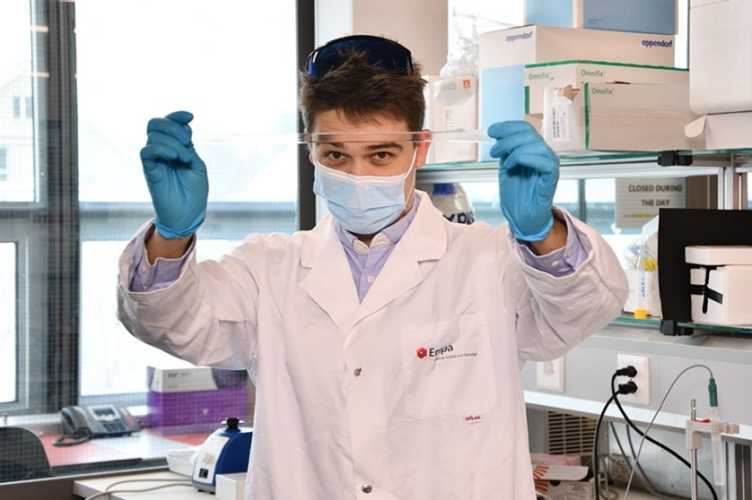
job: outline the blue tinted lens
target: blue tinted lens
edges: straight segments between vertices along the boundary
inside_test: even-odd
[[[385,70],[407,75],[413,72],[412,56],[409,50],[395,42],[379,37],[363,35],[357,35],[333,40],[309,55],[306,71],[311,76],[320,77],[345,62],[348,56],[347,52],[354,51],[365,53],[369,63]]]

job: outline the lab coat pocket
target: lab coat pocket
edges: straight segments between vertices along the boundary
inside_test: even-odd
[[[478,419],[493,408],[496,402],[496,373],[494,369],[488,327],[483,318],[476,314],[467,314],[451,320],[406,328],[402,335],[402,371],[401,382],[404,389],[403,398],[404,410],[409,417],[417,419],[427,419],[445,416],[461,416],[467,419]]]

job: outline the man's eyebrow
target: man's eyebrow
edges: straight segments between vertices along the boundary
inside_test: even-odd
[[[383,143],[369,145],[365,148],[370,151],[374,150],[385,149],[398,149],[401,151],[405,149],[401,144],[394,142],[389,142]],[[341,149],[345,149],[344,143],[340,142],[330,142],[322,142],[319,144],[329,146],[335,148]]]
[[[384,143],[367,146],[366,150],[367,149],[369,150],[386,149],[396,149],[403,150],[404,148],[401,144],[394,142],[387,142],[389,143]]]

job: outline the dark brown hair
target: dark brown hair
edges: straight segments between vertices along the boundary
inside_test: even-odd
[[[344,63],[318,78],[301,72],[299,95],[300,109],[306,129],[312,131],[316,114],[331,110],[340,110],[347,119],[356,122],[367,121],[375,115],[383,113],[406,122],[409,130],[422,130],[424,125],[425,103],[423,91],[427,82],[420,76],[420,67],[416,64],[412,73],[407,75],[388,72],[377,66],[368,63],[364,53],[349,51]]]

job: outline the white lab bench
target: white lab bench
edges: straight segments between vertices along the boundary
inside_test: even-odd
[[[84,498],[95,494],[104,492],[111,484],[121,481],[136,481],[146,479],[151,481],[134,482],[116,486],[113,490],[125,490],[144,489],[174,482],[188,480],[188,478],[169,471],[141,473],[130,475],[123,475],[99,477],[75,481],[73,491],[74,495]],[[187,481],[185,486],[177,486],[149,492],[116,493],[111,495],[108,500],[211,500],[216,497],[212,494],[198,491]],[[153,479],[167,479],[163,482],[154,482]]]
[[[146,479],[167,479],[164,484],[174,481],[184,480],[185,477],[167,471],[125,475],[101,477],[77,481],[74,484],[74,494],[84,498],[90,495],[102,492],[110,485],[118,481]],[[212,500],[216,496],[204,492],[200,492],[189,486],[176,487],[164,489],[146,493],[123,493],[111,495],[110,500]],[[156,486],[162,483],[150,482],[136,482],[123,485],[115,489],[140,489]],[[639,491],[630,492],[630,500],[653,500],[659,498]],[[611,488],[615,491],[622,492],[617,488]]]

